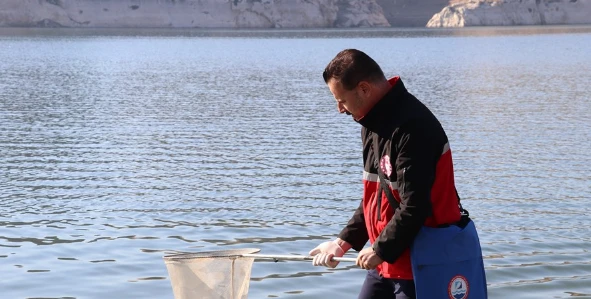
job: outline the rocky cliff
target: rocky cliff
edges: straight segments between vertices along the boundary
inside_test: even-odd
[[[386,27],[390,26],[383,13],[381,6],[374,0],[291,0],[287,1],[277,0],[0,0],[0,26],[45,27],[173,27],[186,28],[193,27],[226,28],[274,28],[319,27]]]
[[[591,0],[470,0],[468,1],[461,0],[457,1],[452,1],[450,5],[446,7],[440,12],[434,15],[427,24],[427,27],[453,27],[476,26],[533,25],[579,24],[591,24]]]
[[[449,4],[449,0],[375,0],[382,8],[385,16],[389,22],[393,27],[424,27],[433,16],[435,14],[439,12]]]

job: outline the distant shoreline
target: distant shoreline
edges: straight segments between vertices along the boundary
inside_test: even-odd
[[[50,28],[28,27],[0,27],[0,36],[38,35],[43,36],[155,36],[218,37],[276,37],[313,38],[337,38],[358,37],[362,33],[367,37],[405,37],[410,33],[420,32],[425,37],[458,36],[524,35],[547,34],[564,34],[591,33],[591,25],[583,24],[575,25],[547,25],[501,26],[451,27],[432,28],[426,27],[391,27],[369,28],[115,28],[111,27],[101,28]]]

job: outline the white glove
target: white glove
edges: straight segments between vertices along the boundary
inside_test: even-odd
[[[309,256],[314,256],[313,263],[314,266],[324,266],[334,268],[340,263],[337,261],[333,261],[332,258],[335,257],[341,257],[345,254],[345,250],[335,241],[328,241],[321,244],[309,252]]]

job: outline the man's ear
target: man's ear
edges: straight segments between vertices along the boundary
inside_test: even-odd
[[[360,92],[364,97],[368,97],[370,95],[371,91],[371,85],[366,81],[360,81],[358,85],[358,89]]]

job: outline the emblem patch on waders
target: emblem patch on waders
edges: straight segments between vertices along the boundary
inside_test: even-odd
[[[460,275],[457,275],[451,279],[448,288],[449,299],[466,299],[469,291],[469,286],[468,282],[466,278]]]

